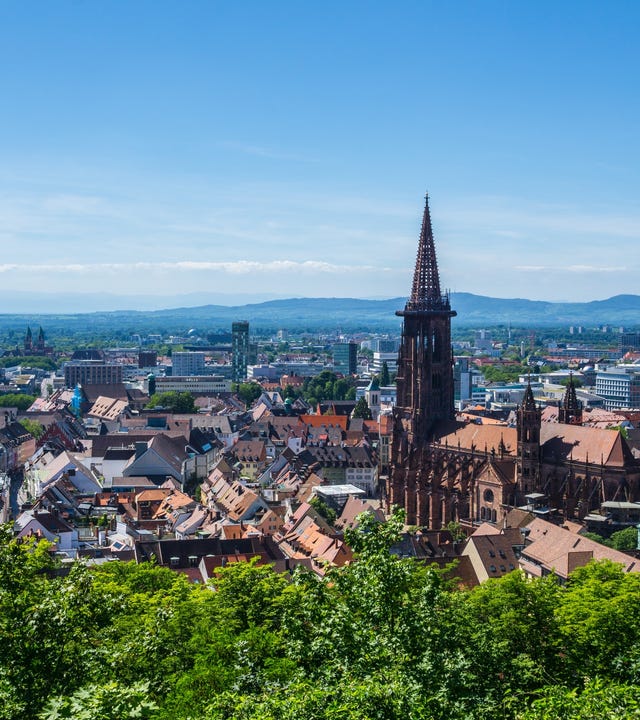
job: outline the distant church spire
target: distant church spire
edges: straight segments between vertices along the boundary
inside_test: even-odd
[[[414,274],[411,295],[407,303],[406,309],[410,311],[439,309],[443,309],[443,297],[441,292],[438,268],[429,207],[428,193],[425,197],[425,205]]]

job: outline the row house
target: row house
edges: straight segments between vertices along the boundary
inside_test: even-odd
[[[250,482],[254,481],[263,472],[266,467],[267,461],[267,456],[265,443],[260,440],[240,440],[226,453],[230,463],[237,467],[241,477]]]
[[[56,455],[42,447],[24,464],[24,477],[18,500],[22,502],[28,502],[39,498],[45,491],[50,484],[64,477],[73,488],[75,493],[86,496],[92,496],[96,493],[101,491],[102,487],[98,478],[82,461],[78,455],[65,451]]]
[[[284,526],[275,538],[280,548],[292,561],[304,564],[320,576],[324,575],[328,567],[335,566],[339,567],[350,561],[353,557],[352,552],[344,542],[309,503],[302,503]]]

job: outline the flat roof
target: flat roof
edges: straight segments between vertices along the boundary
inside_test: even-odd
[[[352,494],[366,494],[365,491],[352,484],[344,484],[341,485],[316,486],[315,491],[322,494],[332,496]]]
[[[640,503],[633,502],[617,501],[606,501],[601,504],[601,507],[605,508],[618,509],[633,509],[640,510]]]

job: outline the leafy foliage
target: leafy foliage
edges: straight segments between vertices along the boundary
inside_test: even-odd
[[[321,498],[314,494],[309,501],[310,505],[332,526],[337,521],[337,514],[335,510],[327,505]]]
[[[69,570],[57,567],[45,542],[14,540],[7,528],[0,530],[0,720],[32,720],[150,718],[157,720],[378,720],[482,720],[499,717],[514,720],[534,720],[638,717],[640,670],[640,576],[611,563],[594,563],[573,573],[566,587],[550,577],[529,581],[518,571],[468,591],[445,582],[441,570],[393,554],[405,521],[400,511],[384,524],[363,513],[355,530],[344,531],[356,559],[339,568],[326,568],[322,578],[301,567],[288,577],[257,561],[232,563],[218,570],[210,587],[189,584],[185,576],[154,565],[114,562],[96,568],[75,564]]]
[[[37,422],[28,418],[24,418],[19,421],[22,426],[37,440],[43,435],[45,430],[41,423]]]
[[[512,365],[488,365],[482,366],[481,370],[486,381],[492,383],[510,383],[518,380],[519,376],[527,374],[530,370],[529,366],[514,364]]]
[[[235,391],[248,408],[262,393],[262,388],[257,382],[249,382],[247,383],[240,383],[235,387]]]
[[[162,408],[175,413],[193,413],[197,412],[194,400],[194,396],[189,392],[169,391],[155,394],[151,398],[147,405],[147,409]]]
[[[10,393],[8,394],[0,395],[0,407],[14,407],[21,411],[25,411],[32,405],[35,400],[35,397],[30,395]]]
[[[355,388],[353,378],[340,378],[333,372],[325,370],[315,377],[311,378],[306,378],[302,387],[301,394],[304,399],[313,405],[328,400],[336,400],[338,401],[351,399],[351,395],[355,396]]]
[[[361,418],[367,420],[371,420],[372,416],[371,411],[368,405],[365,397],[360,397],[357,402],[354,409],[352,414],[353,418]]]
[[[5,368],[19,365],[26,368],[36,368],[48,371],[53,371],[57,369],[57,363],[51,358],[39,356],[21,356],[17,357],[13,356],[6,356],[4,357],[0,357],[0,367]]]
[[[629,551],[638,548],[638,529],[634,526],[632,526],[615,532],[608,538],[606,538],[596,533],[590,532],[583,533],[585,537],[617,550],[622,551]]]

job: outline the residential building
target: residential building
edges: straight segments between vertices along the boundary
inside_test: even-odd
[[[619,350],[622,352],[631,350],[634,351],[640,350],[640,332],[624,332],[619,335]]]
[[[460,410],[470,401],[472,396],[473,376],[472,367],[470,362],[471,358],[467,356],[456,356],[454,359],[454,394],[456,409]]]
[[[138,353],[138,369],[154,369],[157,364],[157,352],[153,351],[145,350],[140,350]]]
[[[553,574],[562,582],[566,582],[571,572],[577,568],[584,566],[592,560],[608,560],[621,564],[626,572],[640,572],[640,560],[582,536],[574,532],[569,528],[561,527],[537,517],[526,528],[526,542],[519,560],[520,568],[530,577],[542,577]]]

